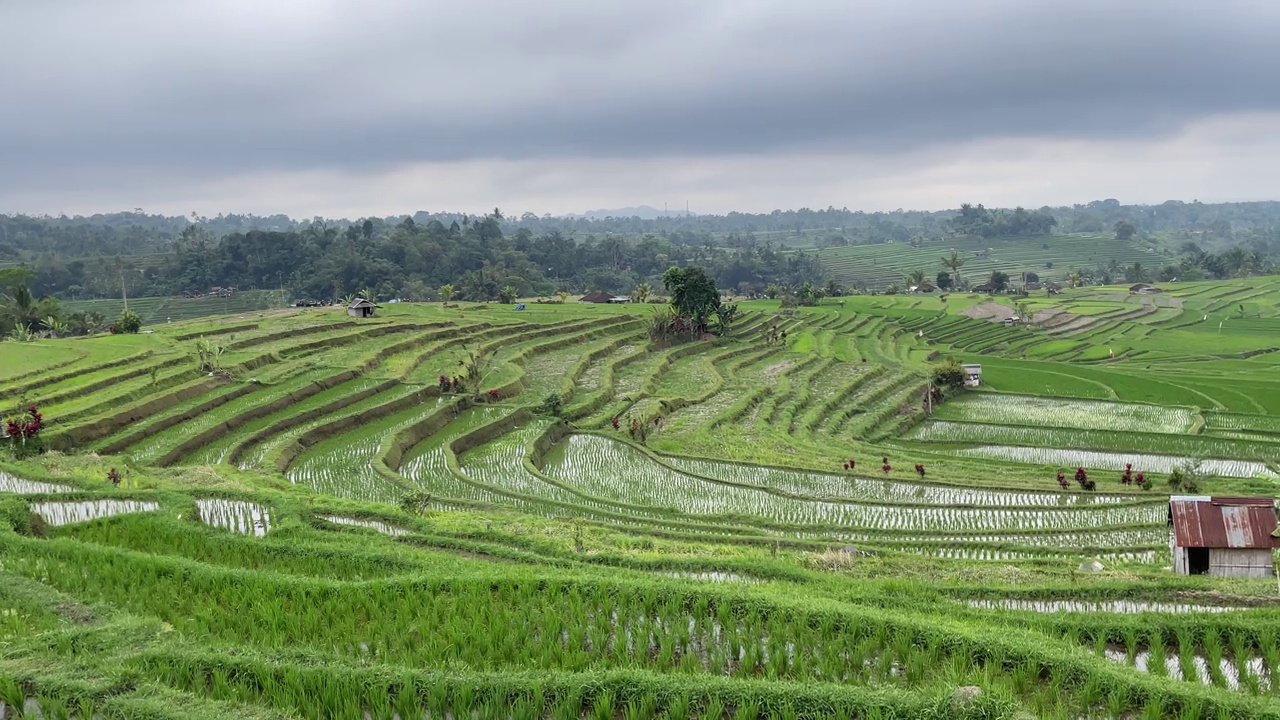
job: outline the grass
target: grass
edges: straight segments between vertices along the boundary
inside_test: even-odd
[[[0,344],[0,353],[37,365],[0,378],[9,398],[43,399],[59,452],[0,467],[0,699],[36,702],[48,717],[80,712],[111,717],[463,717],[1015,717],[1280,717],[1268,680],[1280,669],[1280,612],[1273,580],[1174,576],[1169,571],[1165,475],[1186,457],[1207,457],[1203,492],[1273,494],[1280,435],[1280,389],[1272,347],[1280,289],[1271,279],[1171,287],[1169,294],[1139,300],[1116,288],[1083,288],[1033,300],[1036,310],[1082,317],[1072,329],[994,324],[960,314],[986,298],[864,295],[790,313],[771,301],[748,302],[734,337],[653,348],[643,333],[643,307],[531,306],[524,314],[496,307],[398,304],[366,323],[327,309],[195,318],[157,326],[153,335]],[[983,364],[983,389],[940,404],[929,419],[920,406],[931,361],[948,355]],[[438,390],[436,376],[455,373],[467,347],[494,354],[479,387],[500,389],[497,400]],[[226,346],[231,378],[213,382],[190,368],[193,338],[203,334]],[[1097,493],[1064,492],[1052,479],[1056,468],[1081,464],[1100,485]],[[1118,483],[1126,459],[1156,480],[1148,493]],[[953,704],[958,686],[985,690],[971,706]],[[765,329],[787,327],[788,343],[768,345]],[[1077,570],[1095,556],[1107,567],[1096,574]],[[542,405],[549,395],[564,403],[559,418]],[[1241,301],[1263,317],[1232,318]],[[993,254],[1011,258],[1019,248],[999,243]],[[105,479],[111,467],[125,474],[118,488]],[[1209,604],[1221,612],[1169,610]]]

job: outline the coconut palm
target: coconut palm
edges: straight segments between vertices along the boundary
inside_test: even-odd
[[[906,278],[907,280],[908,286],[913,286],[918,287],[924,284],[926,276],[923,270],[920,269],[916,269],[907,274]]]
[[[650,284],[646,282],[636,286],[631,293],[631,299],[637,303],[644,303],[652,295],[652,288]]]
[[[1066,279],[1069,288],[1075,288],[1084,284],[1084,279],[1080,272],[1076,271],[1069,274]]]
[[[16,327],[20,327],[28,331],[32,331],[39,325],[42,314],[36,301],[24,283],[16,286],[12,295],[3,295],[3,315]]]
[[[439,293],[441,296],[442,302],[447,303],[451,300],[455,293],[455,287],[451,284],[444,284],[439,289]]]
[[[952,250],[950,256],[943,256],[941,261],[943,265],[949,269],[955,278],[957,284],[960,283],[961,277],[958,271],[966,263],[966,259],[960,256],[957,251]]]

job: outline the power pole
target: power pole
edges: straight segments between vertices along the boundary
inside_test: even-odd
[[[121,274],[122,296],[124,306],[124,310],[128,311],[127,294],[125,276],[122,270]]]

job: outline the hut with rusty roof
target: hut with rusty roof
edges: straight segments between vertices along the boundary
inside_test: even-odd
[[[1277,516],[1274,499],[1267,497],[1172,496],[1169,505],[1169,521],[1172,527],[1173,566],[1176,573],[1184,575],[1207,574],[1211,576],[1265,578],[1273,575],[1273,548],[1280,547],[1277,525]]]

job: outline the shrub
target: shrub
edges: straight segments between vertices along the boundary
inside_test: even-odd
[[[142,325],[142,319],[137,313],[131,310],[124,310],[117,321],[113,326],[113,333],[118,334],[135,334],[139,332]]]
[[[23,458],[42,453],[45,449],[40,434],[44,427],[43,414],[39,412],[38,407],[34,404],[27,407],[19,417],[7,419],[5,427],[5,435],[10,441],[10,450],[16,458]]]
[[[551,393],[546,396],[541,404],[535,409],[539,413],[556,417],[561,417],[563,412],[563,401],[561,397],[558,393]]]
[[[949,392],[961,392],[965,386],[965,373],[962,365],[956,358],[947,358],[933,368],[933,384]]]

